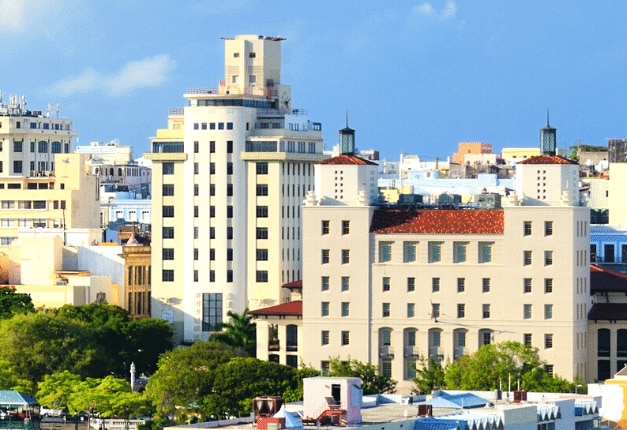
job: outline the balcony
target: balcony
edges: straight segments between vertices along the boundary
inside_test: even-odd
[[[438,360],[443,360],[444,358],[444,352],[443,348],[439,347],[430,347],[429,350],[429,356],[434,358]]]
[[[404,351],[404,357],[414,357],[416,358],[420,356],[420,351],[418,347],[414,346],[405,346]]]
[[[280,343],[277,339],[276,341],[270,341],[268,344],[268,350],[271,351],[280,351]]]
[[[381,346],[379,349],[379,356],[383,358],[393,358],[394,356],[394,349],[390,346]]]
[[[456,347],[454,350],[454,359],[456,359],[462,356],[463,355],[467,355],[468,353],[468,349],[465,347]]]

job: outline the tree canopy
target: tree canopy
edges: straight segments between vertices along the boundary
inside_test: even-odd
[[[362,389],[364,394],[394,393],[396,388],[396,381],[385,375],[381,375],[377,366],[370,363],[365,363],[355,359],[349,359],[345,361],[340,360],[339,357],[331,357],[329,360],[329,376],[359,377],[362,381]]]
[[[22,314],[36,312],[30,295],[16,292],[14,288],[4,286],[0,288],[0,319],[5,319],[10,318],[14,315],[18,314]]]
[[[222,330],[211,335],[210,342],[219,342],[235,348],[239,348],[245,351],[249,357],[256,357],[256,325],[253,321],[253,315],[249,313],[248,307],[240,314],[228,310],[227,314],[230,319],[229,322],[218,323],[216,330]]]

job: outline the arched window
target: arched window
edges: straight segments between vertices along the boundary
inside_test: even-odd
[[[610,357],[610,346],[611,342],[610,335],[610,329],[598,329],[597,334],[597,355],[600,357]]]
[[[291,324],[286,326],[286,347],[287,351],[298,351],[298,329],[297,325]]]
[[[627,357],[627,329],[620,329],[618,330],[617,331],[617,344],[616,349],[617,349],[616,353],[617,357]]]

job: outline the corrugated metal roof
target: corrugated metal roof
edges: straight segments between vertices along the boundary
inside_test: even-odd
[[[27,395],[14,390],[0,390],[0,403],[5,404],[34,404],[38,402],[34,398]]]

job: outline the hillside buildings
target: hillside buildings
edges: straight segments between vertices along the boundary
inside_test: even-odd
[[[194,89],[185,94],[188,104],[185,108],[171,112],[168,118],[168,129],[158,130],[152,141],[152,152],[144,156],[153,162],[152,263],[152,315],[172,321],[178,342],[190,342],[206,339],[230,309],[239,313],[247,307],[253,309],[281,303],[288,297],[279,285],[301,279],[301,242],[303,233],[300,222],[302,201],[314,185],[314,163],[324,158],[321,124],[309,121],[305,110],[292,108],[291,87],[281,82],[281,37],[243,35],[225,39],[225,72],[218,89],[209,90]]]

